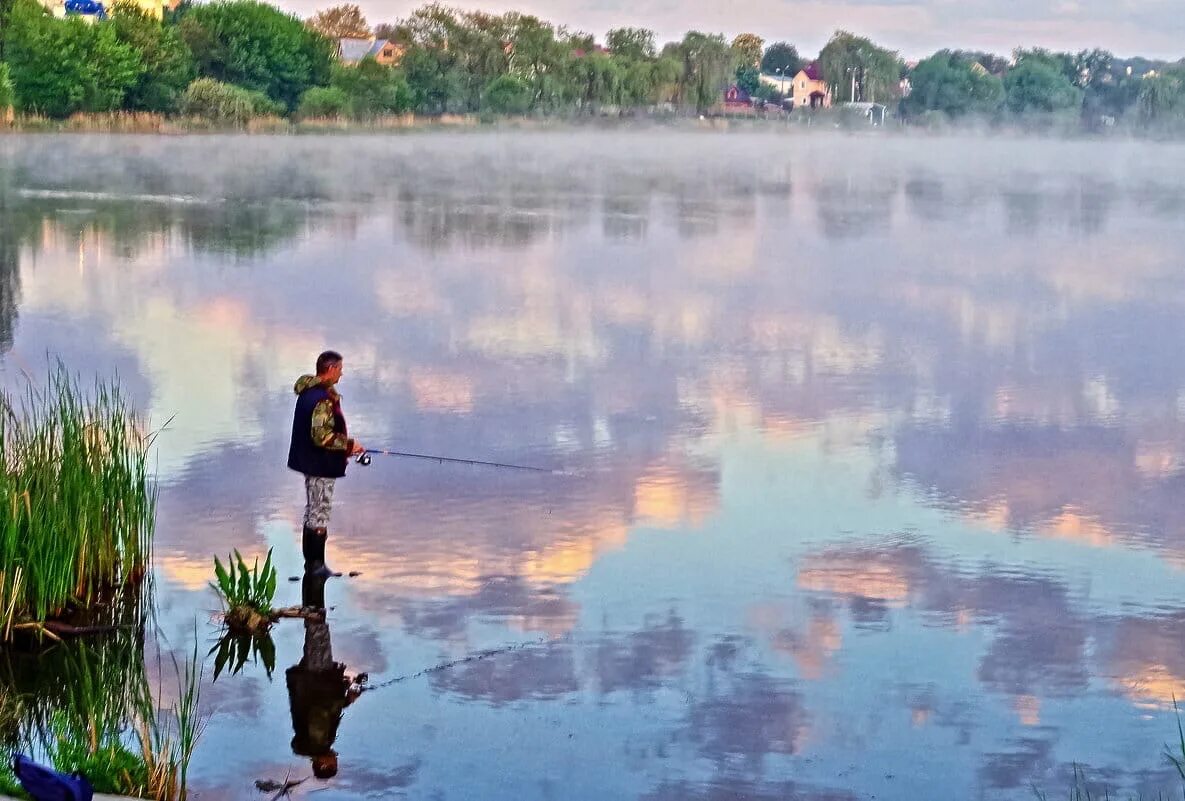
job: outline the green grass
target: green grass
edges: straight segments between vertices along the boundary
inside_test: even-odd
[[[123,397],[117,383],[98,382],[87,394],[59,363],[42,388],[30,385],[22,397],[0,392],[0,550],[0,640],[10,639],[15,628],[36,628],[40,623],[113,602],[126,587],[138,585],[148,569],[155,518],[155,491],[149,478],[147,454],[152,441]]]

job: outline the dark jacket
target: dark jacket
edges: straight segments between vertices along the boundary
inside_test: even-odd
[[[288,462],[288,467],[307,476],[337,478],[344,476],[350,452],[353,446],[341,408],[340,397],[332,387],[325,386],[313,376],[301,376],[294,387],[297,398],[294,413]]]

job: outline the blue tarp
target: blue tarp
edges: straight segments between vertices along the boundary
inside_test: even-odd
[[[103,3],[96,0],[65,0],[64,6],[67,14],[78,14],[88,16],[94,16],[100,19],[105,19],[107,15]]]

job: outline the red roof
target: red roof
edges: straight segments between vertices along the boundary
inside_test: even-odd
[[[808,79],[817,81],[822,80],[822,74],[817,61],[815,61],[807,65],[804,70]]]

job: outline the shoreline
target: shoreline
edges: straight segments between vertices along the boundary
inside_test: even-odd
[[[426,116],[407,114],[360,121],[341,119],[314,119],[297,121],[276,117],[255,118],[245,126],[219,124],[202,119],[116,113],[97,115],[79,115],[61,120],[16,117],[6,124],[0,123],[0,142],[6,137],[46,135],[135,135],[173,137],[200,136],[363,136],[438,133],[536,133],[559,132],[647,133],[651,132],[760,133],[796,136],[839,134],[855,137],[872,137],[936,139],[955,138],[1061,140],[1087,142],[1136,142],[1168,144],[1185,142],[1185,136],[1149,133],[1132,129],[1086,130],[1077,125],[1004,125],[985,122],[937,127],[909,125],[896,121],[880,126],[847,123],[834,114],[805,120],[729,115],[714,116],[668,115],[561,117],[500,117],[491,119],[477,114]]]

